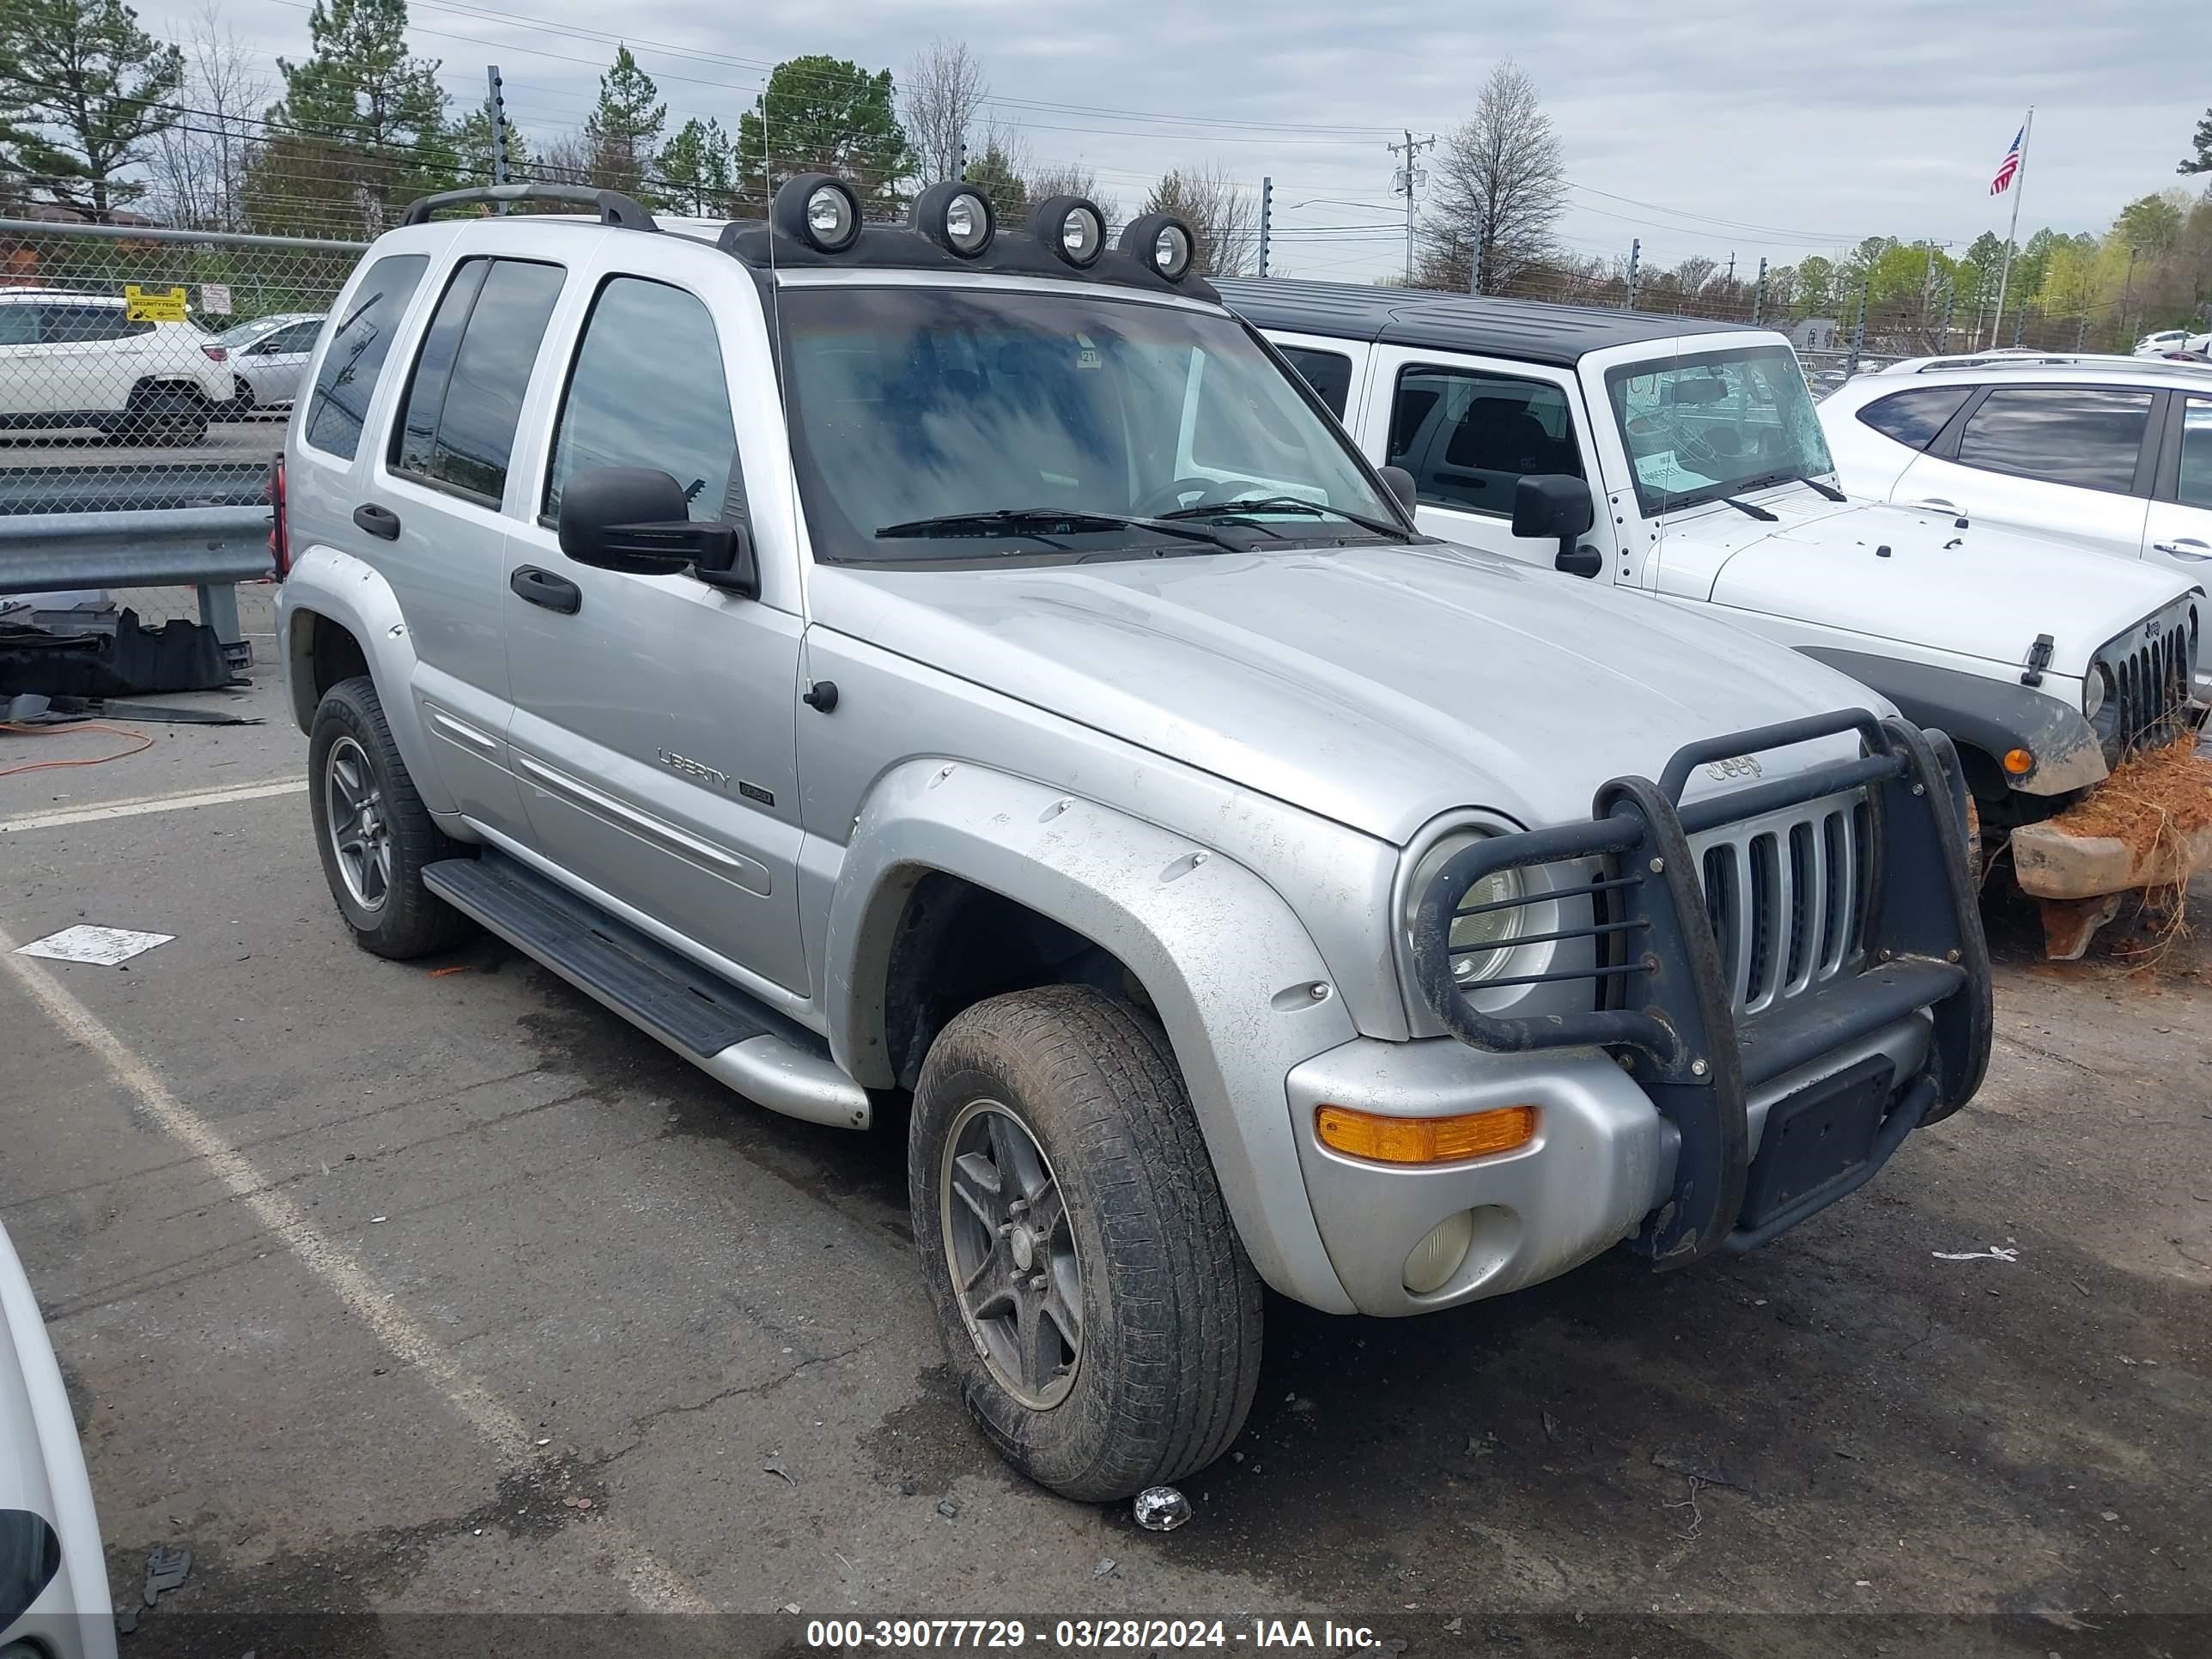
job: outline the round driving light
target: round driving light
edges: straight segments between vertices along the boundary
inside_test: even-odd
[[[1179,282],[1192,271],[1197,246],[1192,227],[1170,215],[1148,214],[1132,221],[1121,235],[1120,249],[1160,277],[1170,283]]]
[[[994,232],[994,219],[988,200],[975,189],[958,181],[945,181],[924,191],[914,204],[910,222],[930,240],[961,258],[974,258],[988,248]]]
[[[1475,1237],[1473,1212],[1461,1210],[1433,1228],[1407,1256],[1402,1271],[1403,1287],[1413,1295],[1427,1295],[1440,1290],[1455,1276],[1465,1261]]]
[[[1049,198],[1032,209],[1028,225],[1032,238],[1064,261],[1082,270],[1094,264],[1105,244],[1103,216],[1094,204],[1079,196],[1060,196]]]
[[[848,185],[825,173],[795,175],[778,189],[770,208],[770,219],[775,229],[824,253],[840,253],[851,247],[858,237],[861,225],[859,201]]]

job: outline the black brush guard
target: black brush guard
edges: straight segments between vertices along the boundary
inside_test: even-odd
[[[1680,1134],[1674,1193],[1648,1217],[1635,1247],[1663,1267],[1761,1244],[1867,1181],[1913,1129],[1953,1113],[1976,1092],[1986,1068],[1992,1025],[1990,963],[1966,858],[1964,774],[1947,735],[1848,709],[1692,744],[1673,757],[1658,783],[1636,776],[1612,781],[1597,791],[1591,821],[1488,838],[1453,856],[1423,894],[1414,919],[1412,958],[1425,1001],[1461,1042],[1498,1053],[1596,1045],[1614,1053]],[[1872,869],[1856,968],[1738,1024],[1688,836],[1863,787],[1870,805]],[[1753,1172],[1746,1116],[1748,1091],[1924,1008],[1932,1012],[1934,1040],[1921,1074],[1898,1081],[1865,1155],[1817,1187],[1744,1216]],[[1597,951],[1596,966],[1485,980],[1483,988],[1591,978],[1600,989],[1589,1012],[1498,1018],[1475,1010],[1452,975],[1453,958],[1497,946],[1451,946],[1451,926],[1464,915],[1577,896],[1589,896],[1589,921],[1518,943],[1589,937]],[[1682,806],[1681,793],[1696,767],[1856,731],[1862,756]],[[1462,909],[1467,893],[1501,871],[1595,859],[1601,874]],[[1768,1120],[1771,1131],[1789,1102],[1776,1102]]]

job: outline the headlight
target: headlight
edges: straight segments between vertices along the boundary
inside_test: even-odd
[[[1510,945],[1523,932],[1529,907],[1514,902],[1525,896],[1524,879],[1517,870],[1497,872],[1475,884],[1463,897],[1449,933],[1455,981],[1471,988],[1500,974],[1512,954]],[[1484,837],[1480,832],[1463,832],[1443,836],[1422,859],[1408,887],[1405,927],[1410,938],[1415,916],[1431,883],[1452,857]]]
[[[2094,721],[2110,695],[2109,672],[2100,662],[2091,665],[2090,671],[2084,678],[2081,709],[2085,719]]]

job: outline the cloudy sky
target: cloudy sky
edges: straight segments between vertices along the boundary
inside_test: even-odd
[[[2010,6],[1865,0],[1800,27],[1784,7],[1734,0],[1565,0],[1510,8],[1450,0],[1379,0],[1364,7],[1311,0],[1222,0],[1202,9],[1167,0],[848,0],[832,6],[776,0],[707,8],[671,0],[411,0],[413,33],[457,100],[481,97],[483,64],[501,65],[511,118],[538,136],[580,125],[617,38],[626,39],[669,104],[671,130],[688,115],[716,116],[732,129],[777,59],[821,52],[900,72],[933,36],[965,40],[987,65],[997,119],[1017,129],[1040,161],[1081,161],[1127,208],[1167,166],[1214,163],[1249,184],[1273,178],[1279,273],[1365,280],[1402,261],[1402,199],[1392,195],[1389,141],[1408,125],[1419,137],[1457,125],[1492,65],[1510,54],[1536,79],[1565,146],[1573,201],[1559,233],[1576,252],[1624,256],[1632,238],[1662,266],[1699,252],[1751,270],[1881,234],[1965,244],[1986,228],[2002,234],[2009,199],[1988,197],[1987,183],[2031,103],[2036,106],[2022,224],[2101,232],[2126,200],[2182,182],[2173,170],[2212,94],[2212,15],[2203,0],[2130,0],[2096,9],[2069,0],[2014,0]],[[273,86],[276,56],[304,53],[307,0],[215,0]],[[204,0],[140,0],[149,27],[180,34]]]

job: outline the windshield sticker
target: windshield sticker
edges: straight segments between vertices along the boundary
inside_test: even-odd
[[[1703,486],[1713,481],[1707,475],[1691,471],[1680,464],[1674,451],[1666,450],[1635,456],[1634,460],[1639,482],[1647,487],[1671,493],[1681,492]]]

